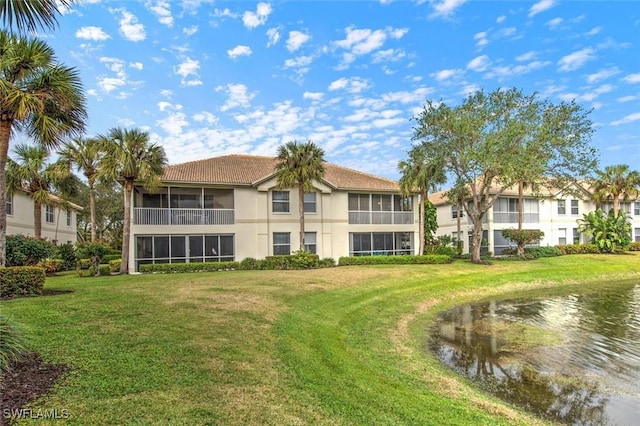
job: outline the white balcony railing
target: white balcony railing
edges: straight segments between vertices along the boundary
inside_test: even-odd
[[[414,220],[413,212],[409,211],[410,212],[368,211],[349,211],[349,224],[412,224]]]
[[[134,208],[134,223],[137,225],[231,225],[235,223],[234,213],[234,209],[196,209],[174,208],[170,209],[166,208],[137,208]]]

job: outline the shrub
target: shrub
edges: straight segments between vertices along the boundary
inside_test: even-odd
[[[310,269],[319,267],[320,262],[318,255],[305,251],[299,250],[290,255],[267,256],[262,264],[262,269],[277,270]]]
[[[321,268],[334,267],[336,266],[336,261],[332,258],[324,258],[319,261],[319,265],[317,265]]]
[[[102,276],[106,276],[110,275],[111,270],[109,265],[99,265],[96,274],[96,270],[94,266],[89,267],[88,271],[86,276],[95,276],[93,277]],[[83,276],[85,275],[80,275]]]
[[[73,243],[69,242],[57,247],[57,257],[63,261],[62,270],[70,270],[75,268],[78,261],[75,248]]]
[[[26,341],[22,334],[9,320],[6,316],[0,313],[0,342],[2,343],[0,346],[0,370],[4,371],[12,362],[21,360],[27,351]]]
[[[244,270],[258,270],[263,269],[262,267],[263,261],[248,257],[239,262],[239,269]]]
[[[45,259],[41,261],[38,265],[44,269],[46,275],[52,275],[63,270],[64,261],[61,259],[52,259],[48,258],[50,259]]]
[[[21,296],[38,295],[42,294],[42,290],[45,282],[45,274],[44,269],[37,267],[8,267],[4,268],[0,268],[0,297],[8,297]]]
[[[98,276],[100,270],[99,265],[101,264],[104,257],[108,251],[109,247],[103,244],[99,243],[94,243],[89,242],[79,245],[78,251],[81,258],[89,258],[91,261],[91,265],[96,276]]]
[[[234,261],[230,261],[228,262],[206,262],[178,263],[146,264],[140,265],[139,270],[142,273],[175,273],[198,272],[208,272],[239,269],[239,263]]]
[[[629,250],[632,251],[640,251],[640,242],[632,242],[629,247]]]
[[[338,262],[339,266],[356,265],[396,264],[442,264],[451,263],[452,259],[450,256],[444,255],[393,255],[391,256],[365,256],[345,257],[341,257]]]
[[[109,261],[109,268],[111,273],[115,273],[120,271],[121,263],[121,259],[120,258],[113,260]]]
[[[52,256],[55,251],[55,247],[52,243],[44,240],[20,235],[6,236],[6,266],[32,266],[38,264],[41,260]]]
[[[121,260],[121,254],[119,253],[117,254],[108,254],[104,255],[102,261],[108,263],[109,263],[114,260]]]
[[[562,255],[561,251],[557,247],[553,246],[538,246],[534,247],[529,247],[525,248],[525,255],[530,256],[534,258],[549,257],[553,257]]]
[[[573,244],[559,245],[555,246],[560,250],[561,254],[565,255],[572,254],[596,254],[600,252],[598,248],[595,244],[588,243],[586,244]]]
[[[78,264],[79,268],[85,270],[90,268],[91,266],[91,259],[85,258],[87,259],[79,259]]]
[[[578,231],[592,237],[593,242],[598,248],[599,252],[604,253],[618,253],[626,250],[631,242],[631,225],[627,220],[626,212],[619,210],[617,217],[612,209],[606,215],[600,208],[594,212],[590,212],[583,215],[583,218],[578,220],[579,224]]]

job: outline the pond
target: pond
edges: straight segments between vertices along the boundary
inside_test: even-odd
[[[636,280],[631,282],[608,283],[593,287],[572,287],[551,296],[529,295],[512,295],[504,299],[460,306],[440,314],[430,333],[429,348],[444,364],[476,383],[485,390],[541,417],[568,424],[607,425],[637,425],[640,417],[640,283]]]

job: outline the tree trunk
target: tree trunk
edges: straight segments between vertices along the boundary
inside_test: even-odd
[[[456,244],[458,256],[462,254],[463,245],[463,242],[461,238],[461,221],[462,209],[462,205],[458,204],[457,209],[458,209],[457,216],[457,239]]]
[[[304,211],[304,190],[303,186],[299,183],[298,188],[299,205],[300,235],[300,250],[303,251],[305,250],[305,240],[304,236],[305,232]]]
[[[6,264],[6,233],[7,229],[6,208],[6,166],[8,155],[8,151],[11,132],[11,121],[0,121],[0,267],[4,267]]]
[[[95,178],[88,178],[89,186],[90,208],[91,234],[91,243],[95,242],[97,238],[96,225],[97,220],[96,219],[96,212],[95,189]]]
[[[618,212],[620,208],[620,200],[619,198],[620,194],[612,194],[613,198],[613,204],[614,214],[616,218],[618,216]]]
[[[482,221],[481,217],[472,217],[473,226],[472,241],[472,255],[471,262],[477,264],[482,263],[480,256],[481,255],[482,235],[483,231],[482,226]]]
[[[35,238],[39,239],[41,238],[42,228],[42,207],[39,203],[34,201],[34,234]]]
[[[419,212],[420,219],[419,226],[419,255],[424,255],[425,249],[425,228],[426,210],[425,206],[426,198],[426,192],[420,193]]]
[[[126,179],[124,187],[124,211],[123,228],[122,251],[120,273],[127,274],[129,273],[129,238],[130,236],[131,196],[133,188],[133,181]]]
[[[523,192],[524,188],[524,184],[521,180],[518,183],[518,229],[520,232],[523,228],[524,214],[524,197]],[[524,243],[518,241],[517,246],[517,252],[518,256],[524,256]]]

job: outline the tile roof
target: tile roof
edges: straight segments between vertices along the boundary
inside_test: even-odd
[[[162,180],[166,182],[201,183],[236,185],[255,185],[272,177],[278,160],[273,157],[242,155],[227,155],[218,157],[172,165],[165,168]],[[399,191],[399,184],[395,181],[324,162],[325,173],[323,181],[333,188],[345,190],[360,190]]]

